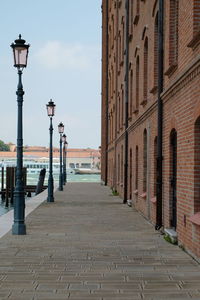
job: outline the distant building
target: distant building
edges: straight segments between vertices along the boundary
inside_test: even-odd
[[[67,168],[95,168],[100,169],[101,167],[101,154],[99,149],[89,149],[91,148],[83,149],[69,149],[71,148],[67,149]],[[25,160],[32,159],[42,161],[48,161],[49,157],[49,149],[45,147],[30,146],[26,146],[23,153],[23,156]],[[16,148],[15,151],[5,152],[0,151],[0,162],[8,160],[15,160],[16,158]],[[53,161],[55,162],[59,162],[60,155],[59,150],[58,148],[54,148],[53,151]]]

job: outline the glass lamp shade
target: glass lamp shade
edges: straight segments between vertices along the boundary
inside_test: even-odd
[[[56,106],[52,100],[52,98],[47,105],[46,103],[47,113],[49,117],[53,117],[55,112],[55,106]]]
[[[11,44],[11,48],[13,49],[14,62],[14,66],[20,69],[21,67],[22,69],[27,66],[28,53],[30,44],[25,44],[26,41],[23,39],[21,39],[21,35],[19,35],[19,39],[17,39],[14,41],[16,42]]]
[[[65,143],[66,143],[66,140],[67,138],[65,134],[63,134],[62,138],[62,142]]]
[[[61,121],[58,126],[58,130],[59,134],[63,134],[64,130],[64,125]]]

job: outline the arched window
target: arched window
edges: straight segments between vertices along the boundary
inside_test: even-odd
[[[170,11],[169,30],[169,63],[170,65],[175,64],[177,63],[178,57],[178,13],[179,1],[177,0],[170,0]]]
[[[171,133],[170,134],[170,200],[169,204],[170,214],[170,226],[176,229],[177,223],[177,197],[176,193],[177,177],[177,133],[175,129],[172,129]]]
[[[132,115],[133,109],[133,72],[131,69],[130,73],[130,77],[129,75],[130,80],[129,85],[129,117],[133,116]]]
[[[145,129],[143,133],[143,191],[146,192],[147,188],[147,130]]]
[[[176,69],[178,60],[178,18],[179,12],[178,14],[179,1],[177,0],[170,0],[169,5],[170,5],[169,10],[169,55],[168,53],[169,59],[169,66],[168,70],[164,73],[167,75],[169,75]]]
[[[137,0],[135,1],[136,5],[136,12],[133,23],[134,23],[136,26],[139,20],[140,12],[140,0]]]
[[[118,180],[118,184],[120,184],[120,154],[118,154],[118,178],[117,176]]]
[[[121,53],[121,61],[123,64],[124,59],[124,55],[125,45],[125,31],[124,16],[122,19],[122,38]]]
[[[193,34],[192,39],[188,45],[188,47],[192,47],[192,48],[199,44],[200,40],[200,8],[200,1],[198,0],[193,0]]]
[[[124,161],[123,152],[123,144],[121,147],[121,179],[120,177],[121,181],[121,184],[123,184],[123,162],[124,164],[123,159]]]
[[[138,112],[139,104],[139,95],[140,97],[139,92],[139,71],[140,73],[139,67],[140,69],[139,60],[139,56],[137,56],[136,63],[136,109]]]
[[[195,36],[198,32],[199,34],[200,28],[200,1],[198,0],[194,0],[193,7],[193,36]]]
[[[154,29],[154,86],[156,89],[158,82],[158,13],[157,13],[155,18]]]
[[[118,133],[120,131],[120,127],[121,117],[121,107],[120,103],[121,105],[120,100],[120,96],[118,93],[118,125],[117,123]]]
[[[133,31],[133,0],[129,0],[129,11],[130,15],[129,28],[129,32],[132,33]]]
[[[122,45],[121,47],[122,43],[121,38],[121,33],[119,30],[118,37],[118,68],[120,71],[121,59],[121,49]]]
[[[122,84],[121,89],[121,128],[123,128],[124,118],[124,88]]]
[[[154,173],[153,188],[153,195],[156,196],[156,192],[157,188],[156,189],[157,185],[157,135],[154,140]]]
[[[139,15],[140,13],[140,0],[137,0],[136,3],[136,14]]]
[[[147,100],[148,90],[148,38],[146,37],[144,45],[144,68],[143,85],[143,95],[144,99],[143,100],[143,104],[146,104]]]
[[[200,117],[196,120],[194,130],[194,137],[195,141],[194,146],[194,213],[200,212]]]
[[[129,198],[131,201],[132,197],[132,148],[130,148],[129,161]]]
[[[138,154],[139,156],[138,150],[138,146],[136,146],[135,157],[135,190],[138,190],[138,173],[139,163],[139,159]]]

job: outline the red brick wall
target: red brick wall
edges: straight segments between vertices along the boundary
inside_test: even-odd
[[[128,76],[125,69],[126,42],[122,40],[126,20],[125,1],[113,0],[109,2],[109,52],[108,71],[110,75],[110,86],[107,112],[111,119],[109,123],[108,168],[109,185],[115,188],[123,198],[124,190],[124,155],[125,145],[124,141],[125,133],[124,97],[125,85],[125,77],[129,82],[129,92],[128,149],[128,197],[132,197],[133,205],[137,209],[154,224],[156,220],[156,199],[155,195],[156,163],[156,152],[155,141],[157,134],[157,52],[154,51],[157,47],[157,24],[158,1],[130,1],[130,9],[129,16],[132,21],[129,25],[129,65]],[[200,258],[200,227],[190,220],[193,215],[200,210],[198,199],[200,195],[200,169],[198,165],[200,159],[198,155],[200,147],[198,141],[200,134],[197,133],[200,127],[194,125],[200,114],[200,87],[199,83],[200,63],[200,44],[199,23],[200,1],[180,0],[182,1],[164,1],[164,89],[162,94],[163,106],[163,224],[166,229],[171,226],[170,220],[172,215],[171,200],[172,188],[170,182],[172,171],[172,160],[170,140],[170,133],[175,129],[177,133],[177,178],[176,182],[177,210],[177,230],[179,242],[193,255]],[[144,187],[144,143],[143,134],[146,129],[147,135],[146,191]],[[106,113],[105,106],[102,110],[102,122],[104,122]],[[148,56],[145,52],[145,42],[148,38]],[[136,147],[138,147],[138,171],[136,164]],[[105,135],[102,131],[102,139],[105,148]],[[105,76],[105,64],[102,77],[104,84]],[[136,173],[138,173],[138,185],[136,188]],[[104,95],[106,86],[103,84],[102,95]],[[138,97],[138,110],[135,104]],[[130,161],[131,154],[132,152],[132,161]],[[137,59],[139,63],[137,69]],[[101,105],[105,105],[104,100]],[[105,129],[105,124],[101,126]]]

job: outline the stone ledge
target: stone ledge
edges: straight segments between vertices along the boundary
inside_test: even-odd
[[[170,238],[172,242],[172,244],[177,244],[178,240],[178,236],[176,231],[174,229],[170,228],[165,228],[164,231],[165,235],[170,237]]]

